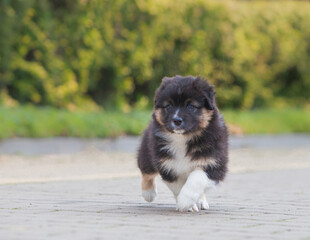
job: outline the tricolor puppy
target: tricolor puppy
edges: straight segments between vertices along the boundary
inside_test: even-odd
[[[156,175],[160,174],[163,180],[174,194],[178,211],[197,211],[209,208],[205,194],[208,189],[214,187],[219,181],[223,180],[227,171],[228,153],[228,132],[224,120],[220,114],[215,102],[215,91],[213,87],[209,85],[207,81],[198,77],[186,76],[188,77],[177,76],[172,78],[165,77],[156,92],[155,97],[155,105],[152,119],[148,127],[144,133],[138,155],[138,165],[142,174],[142,194],[145,200],[149,202],[153,201],[157,193],[155,182]]]

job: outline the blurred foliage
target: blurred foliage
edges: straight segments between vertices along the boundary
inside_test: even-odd
[[[85,110],[69,111],[65,109],[57,109],[50,107],[40,107],[28,106],[6,107],[0,106],[0,140],[15,137],[43,137],[64,136],[89,138],[100,137],[115,137],[126,134],[133,135],[140,135],[148,124],[151,118],[151,111],[140,111],[134,110],[129,113],[123,113],[120,111],[93,111]],[[258,134],[267,133],[310,133],[310,109],[285,108],[283,109],[232,110],[226,110],[222,111],[225,118],[232,133]]]
[[[65,109],[57,109],[50,107],[21,106],[10,108],[0,106],[0,140],[3,139],[17,137],[30,137],[35,138],[42,137],[65,136],[92,138],[96,137],[100,138],[107,137],[115,137],[126,134],[133,135],[139,135],[147,125],[151,117],[150,111],[133,111],[129,113],[123,113],[119,111],[92,111],[80,110],[72,112]]]
[[[216,85],[219,107],[231,108],[250,109],[260,107],[278,107],[290,105],[302,106],[310,99],[310,18],[309,3],[296,1],[264,2],[189,0],[180,1],[166,0],[119,0],[115,1],[97,0],[0,0],[0,103],[7,105],[16,105],[16,103],[30,103],[72,109],[79,108],[94,109],[98,106],[111,106],[127,111],[132,108],[141,109],[151,106],[154,92],[163,76],[184,75],[199,75],[209,78],[211,83]]]

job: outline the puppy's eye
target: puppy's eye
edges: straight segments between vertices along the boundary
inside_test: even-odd
[[[171,104],[168,104],[163,107],[164,108],[166,109],[169,110],[173,107],[172,106]]]
[[[188,104],[187,106],[187,110],[188,109],[191,111],[196,111],[197,107],[196,106],[192,104]]]

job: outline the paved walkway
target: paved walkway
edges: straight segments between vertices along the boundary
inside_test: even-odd
[[[172,195],[160,179],[157,179],[159,195],[153,203],[145,203],[140,194],[140,180],[135,164],[135,154],[131,151],[102,151],[95,148],[86,149],[81,152],[33,156],[5,154],[0,155],[0,239],[101,239],[242,239],[310,239],[310,154],[309,141],[302,144],[282,147],[276,142],[272,148],[270,145],[258,144],[236,147],[231,150],[230,173],[225,182],[207,196],[211,209],[197,213],[180,213],[175,211],[175,203]]]
[[[208,197],[211,209],[197,213],[180,213],[175,211],[174,200],[166,186],[159,181],[159,195],[154,203],[145,203],[140,195],[140,179],[134,178],[107,180],[93,180],[54,182],[30,184],[0,185],[0,239],[165,239],[299,239],[310,239],[310,170],[294,170],[292,171],[277,171],[235,174],[231,174],[220,188],[211,192]]]

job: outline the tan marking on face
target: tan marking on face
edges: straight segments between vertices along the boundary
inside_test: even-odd
[[[205,128],[208,126],[210,120],[211,120],[213,112],[212,110],[206,111],[208,110],[204,109],[203,108],[202,113],[200,117],[200,121],[199,126],[204,129]]]
[[[158,123],[163,126],[164,124],[161,119],[162,113],[162,109],[159,109],[155,110],[154,114],[155,112],[155,117]]]
[[[172,101],[170,100],[171,99],[167,100],[163,102],[163,106],[165,106],[169,104],[171,104]]]
[[[198,108],[199,106],[199,102],[195,101],[197,100],[187,99],[185,102],[186,107],[188,104],[191,104]]]
[[[157,175],[157,173],[153,174],[143,174],[142,177],[142,190],[144,191],[149,190],[153,190],[155,187],[155,178]]]

